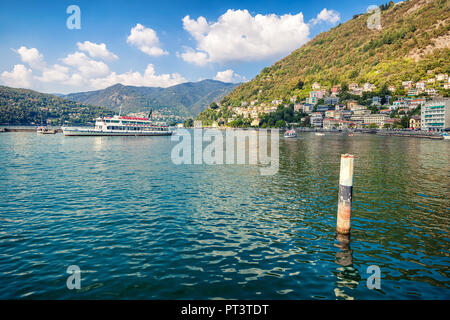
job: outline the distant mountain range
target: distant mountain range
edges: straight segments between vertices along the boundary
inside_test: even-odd
[[[166,88],[126,86],[119,84],[100,90],[62,95],[61,97],[69,100],[91,105],[101,106],[116,112],[122,107],[122,113],[137,112],[148,112],[150,109],[157,110],[165,109],[176,115],[187,117],[193,117],[208,107],[211,102],[218,101],[238,86],[238,84],[226,83],[214,80],[205,80],[197,82],[190,82],[181,84]]]

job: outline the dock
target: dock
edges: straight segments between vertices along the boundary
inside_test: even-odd
[[[4,128],[0,128],[0,132],[36,132],[37,130],[37,128],[33,128],[19,127],[2,127]],[[58,128],[55,128],[56,132],[58,133],[62,133],[62,129]]]

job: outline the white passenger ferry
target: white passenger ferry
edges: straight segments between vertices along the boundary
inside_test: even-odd
[[[154,123],[151,119],[147,118],[130,117],[124,116],[116,115],[112,117],[100,117],[96,119],[95,128],[67,127],[63,126],[62,129],[65,136],[163,136],[172,135],[173,133],[166,124],[158,123]]]

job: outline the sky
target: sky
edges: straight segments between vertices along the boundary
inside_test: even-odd
[[[138,86],[167,87],[185,82],[212,79],[228,82],[248,82],[262,70],[301,46],[318,34],[352,18],[354,14],[364,13],[375,1],[362,0],[320,1],[260,1],[215,1],[171,1],[103,0],[7,1],[1,0],[0,21],[0,84],[20,88],[27,88],[48,93],[67,93],[102,89],[117,83]]]

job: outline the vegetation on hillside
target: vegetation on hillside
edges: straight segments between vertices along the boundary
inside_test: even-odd
[[[273,66],[264,68],[261,73],[249,82],[242,84],[222,100],[222,105],[240,106],[242,101],[250,101],[269,102],[275,99],[287,99],[293,95],[303,100],[312,89],[312,83],[317,82],[323,86],[344,85],[355,82],[360,84],[369,82],[380,88],[386,85],[393,85],[400,89],[403,80],[417,81],[434,77],[437,73],[450,73],[450,49],[445,45],[450,31],[450,17],[449,2],[445,0],[410,0],[396,5],[392,3],[383,5],[381,13],[382,28],[378,30],[370,30],[366,24],[369,14],[360,15],[351,20],[317,36],[308,43],[285,58],[277,62]]]
[[[66,100],[49,94],[45,94],[30,90],[24,89],[18,89],[0,86],[0,124],[7,125],[19,125],[42,124],[61,125],[67,123],[75,125],[80,125],[92,123],[95,118],[99,116],[113,115],[112,111],[106,109],[101,107],[92,106]]]

